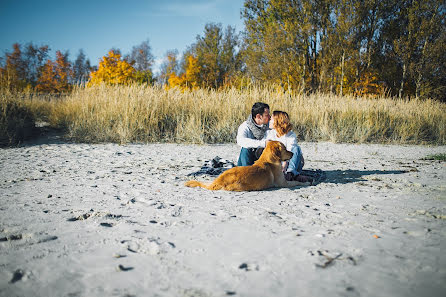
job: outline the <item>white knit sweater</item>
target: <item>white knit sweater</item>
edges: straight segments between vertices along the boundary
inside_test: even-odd
[[[263,147],[263,149],[266,145],[266,132],[264,138],[260,140],[255,139],[254,135],[253,134],[249,128],[247,122],[245,121],[239,126],[237,136],[237,144],[242,147],[245,148],[256,148]]]
[[[279,141],[284,144],[287,150],[291,152],[294,148],[299,148],[298,144],[297,143],[297,139],[296,135],[293,131],[289,131],[287,134],[280,137],[277,136],[277,133],[275,129],[271,129],[273,130],[268,130],[266,134],[266,139],[269,140]]]

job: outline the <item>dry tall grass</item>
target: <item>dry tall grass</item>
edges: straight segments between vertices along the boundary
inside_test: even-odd
[[[6,146],[15,145],[33,136],[33,134],[37,132],[35,126],[35,120],[34,115],[22,100],[18,100],[17,96],[6,96],[6,93],[0,93],[3,96],[0,96],[0,146]]]
[[[165,90],[161,88],[135,85],[112,87],[103,85],[98,87],[86,88],[79,87],[65,97],[51,100],[30,93],[21,99],[38,118],[43,118],[55,127],[65,127],[69,137],[76,141],[85,142],[167,142],[212,143],[234,142],[238,126],[246,119],[254,102],[261,101],[268,103],[272,110],[283,110],[289,113],[300,141],[369,142],[409,144],[445,144],[446,105],[432,100],[402,100],[387,98],[360,98],[322,94],[304,95],[292,95],[269,88],[252,87],[242,90],[230,89],[217,91],[213,90],[199,90],[188,92],[182,92],[176,89]]]

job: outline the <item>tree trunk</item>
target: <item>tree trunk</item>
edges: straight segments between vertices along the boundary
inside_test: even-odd
[[[317,41],[317,32],[315,31],[312,43],[312,74],[311,79],[312,89],[314,92],[317,88],[316,84],[317,84],[316,80],[317,64],[317,57],[316,53]]]
[[[305,52],[303,55],[303,65],[302,82],[302,91],[305,92],[306,85],[305,84],[306,65],[306,61]]]
[[[344,74],[344,64],[345,56],[345,52],[342,53],[341,66],[341,81],[340,92],[340,96],[344,95],[343,94],[343,90]]]
[[[378,1],[375,1],[371,12],[372,16],[372,20],[368,31],[367,44],[367,63],[366,70],[369,70],[371,63],[371,53],[372,41],[375,30],[377,19],[376,15],[377,11],[377,6],[376,8],[377,2]]]
[[[419,64],[418,71],[418,77],[416,83],[416,97],[418,98],[420,95],[420,91],[421,83],[423,75],[424,62],[425,52],[427,47],[428,41],[427,37],[426,40],[425,40],[422,52],[420,66]]]
[[[401,83],[399,91],[399,98],[402,98],[403,90],[406,77],[406,65],[404,62],[403,66],[403,70]]]

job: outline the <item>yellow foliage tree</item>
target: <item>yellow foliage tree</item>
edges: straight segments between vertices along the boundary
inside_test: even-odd
[[[96,85],[103,83],[114,85],[121,84],[128,84],[133,81],[134,81],[135,77],[136,71],[132,65],[126,61],[122,59],[120,54],[115,52],[114,50],[109,51],[108,56],[104,56],[99,63],[99,67],[97,71],[91,73],[91,78],[88,84],[89,86]]]
[[[170,88],[179,87],[181,90],[190,89],[194,90],[200,87],[199,81],[200,83],[200,78],[199,73],[200,75],[201,68],[198,62],[198,59],[191,55],[187,56],[187,64],[185,73],[178,76],[174,72],[169,75],[168,84]]]
[[[199,76],[201,69],[201,68],[198,62],[198,59],[191,55],[188,57],[188,61],[186,71],[186,80],[190,86],[190,88],[195,89],[199,87]]]

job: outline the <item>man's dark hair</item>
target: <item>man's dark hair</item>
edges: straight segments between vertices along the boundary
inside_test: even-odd
[[[256,115],[259,114],[263,115],[265,108],[269,109],[269,105],[265,103],[261,102],[257,102],[252,106],[251,115],[252,113],[252,118],[255,119]]]

